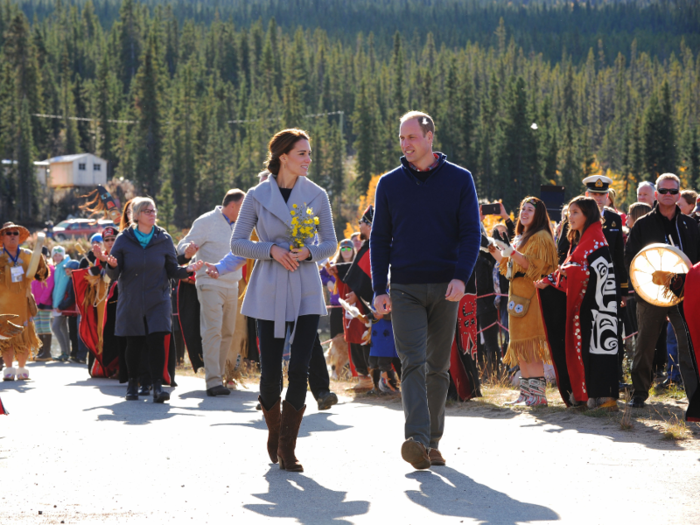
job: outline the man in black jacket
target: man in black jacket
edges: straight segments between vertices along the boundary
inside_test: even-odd
[[[682,214],[676,204],[680,197],[680,180],[675,174],[665,173],[656,181],[656,197],[657,203],[652,211],[636,221],[630,233],[625,250],[625,263],[628,270],[633,259],[645,246],[655,243],[662,243],[672,245],[682,250],[689,258],[694,266],[698,261],[700,254],[700,231],[696,222],[691,218]],[[680,305],[671,307],[661,307],[650,304],[637,295],[637,317],[639,329],[636,349],[631,369],[633,385],[633,398],[628,405],[634,408],[643,408],[652,382],[652,366],[656,342],[667,317],[671,322],[678,341],[678,348],[681,371],[692,362],[691,352],[685,322]]]

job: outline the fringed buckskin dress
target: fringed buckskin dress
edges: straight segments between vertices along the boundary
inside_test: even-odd
[[[552,237],[548,231],[542,230],[532,235],[526,242],[524,246],[520,246],[517,238],[514,247],[530,262],[526,271],[513,259],[510,280],[510,294],[531,300],[525,317],[516,317],[509,314],[509,329],[510,341],[504,363],[512,367],[518,365],[519,361],[530,363],[542,361],[551,365],[551,358],[541,312],[541,306],[534,282],[551,273],[557,268],[557,249]],[[511,257],[504,257],[500,264],[500,270],[501,274],[508,276],[508,268]]]

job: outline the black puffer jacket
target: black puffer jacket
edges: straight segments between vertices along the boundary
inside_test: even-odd
[[[655,243],[667,243],[663,219],[658,209],[657,204],[652,211],[638,219],[631,230],[625,249],[625,264],[628,271],[633,259],[645,246]],[[700,259],[700,229],[694,219],[681,213],[679,208],[675,216],[675,221],[680,237],[683,252],[688,256],[694,266]]]

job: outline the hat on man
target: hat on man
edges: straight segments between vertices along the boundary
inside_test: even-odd
[[[586,191],[593,193],[608,193],[610,189],[610,185],[613,183],[612,179],[606,176],[602,175],[594,175],[584,178],[583,182],[586,186]]]
[[[0,230],[0,236],[4,236],[6,231],[19,231],[19,243],[22,244],[27,240],[30,235],[30,233],[28,229],[22,226],[17,225],[10,221],[9,222],[5,222]]]
[[[362,219],[362,220],[366,221],[371,224],[373,223],[374,212],[374,208],[373,205],[369,205],[363,214]]]

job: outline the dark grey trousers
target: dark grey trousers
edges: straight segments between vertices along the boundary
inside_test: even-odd
[[[692,361],[691,349],[687,327],[679,306],[667,307],[660,307],[649,304],[638,296],[637,301],[637,319],[639,330],[631,371],[634,392],[633,396],[647,399],[652,382],[654,354],[659,335],[668,318],[672,325],[678,342],[678,355],[680,370],[687,392],[694,392],[697,387],[697,382]]]
[[[458,303],[445,300],[448,283],[403,285],[392,283],[390,292],[392,303],[392,319],[396,348],[402,364],[401,390],[405,419],[405,439],[411,438],[427,447],[437,448],[444,431],[445,404],[449,385],[450,352],[456,329]]]

